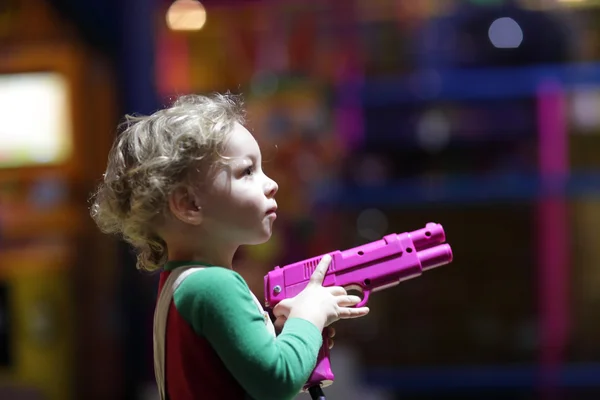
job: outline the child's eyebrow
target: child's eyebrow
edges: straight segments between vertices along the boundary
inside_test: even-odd
[[[246,160],[250,160],[252,162],[257,162],[258,159],[260,159],[260,155],[252,154],[248,154],[244,156],[240,159]]]
[[[256,160],[249,156],[239,156],[241,157],[236,157],[231,159],[229,162],[230,165],[235,166],[244,166],[256,162],[254,161]]]

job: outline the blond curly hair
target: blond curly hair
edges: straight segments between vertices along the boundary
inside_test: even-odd
[[[171,106],[147,116],[127,115],[120,127],[121,133],[116,139],[109,153],[107,167],[102,182],[92,196],[90,212],[92,218],[103,233],[119,235],[134,248],[137,256],[137,269],[150,272],[158,270],[167,262],[167,245],[156,233],[156,224],[168,208],[168,197],[172,191],[181,185],[191,185],[191,175],[221,160],[220,153],[229,134],[236,123],[244,124],[244,113],[241,97],[227,93],[207,96],[195,95],[185,95],[178,98]]]

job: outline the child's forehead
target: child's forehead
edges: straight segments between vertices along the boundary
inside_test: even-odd
[[[240,124],[236,124],[226,144],[224,154],[229,157],[259,157],[261,152],[257,142],[253,135],[244,127]]]

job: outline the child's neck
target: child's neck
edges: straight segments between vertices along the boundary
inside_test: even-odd
[[[193,249],[173,248],[172,246],[168,246],[169,251],[168,258],[169,261],[192,261],[199,262],[206,264],[218,266],[226,268],[232,268],[233,259],[237,248],[233,249],[219,249],[214,247],[210,248],[202,249],[201,248]]]
[[[217,238],[210,232],[187,225],[170,225],[161,232],[161,236],[167,245],[169,261],[191,261],[218,266],[226,268],[232,268],[233,259],[239,245],[227,240],[221,238]]]

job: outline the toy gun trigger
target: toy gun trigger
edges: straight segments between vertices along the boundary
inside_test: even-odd
[[[361,302],[353,306],[353,307],[357,308],[362,307],[366,305],[369,299],[371,291],[370,289],[366,289],[361,286],[357,284],[353,284],[346,286],[343,288],[347,291],[348,295],[354,295],[358,296],[362,298]]]

